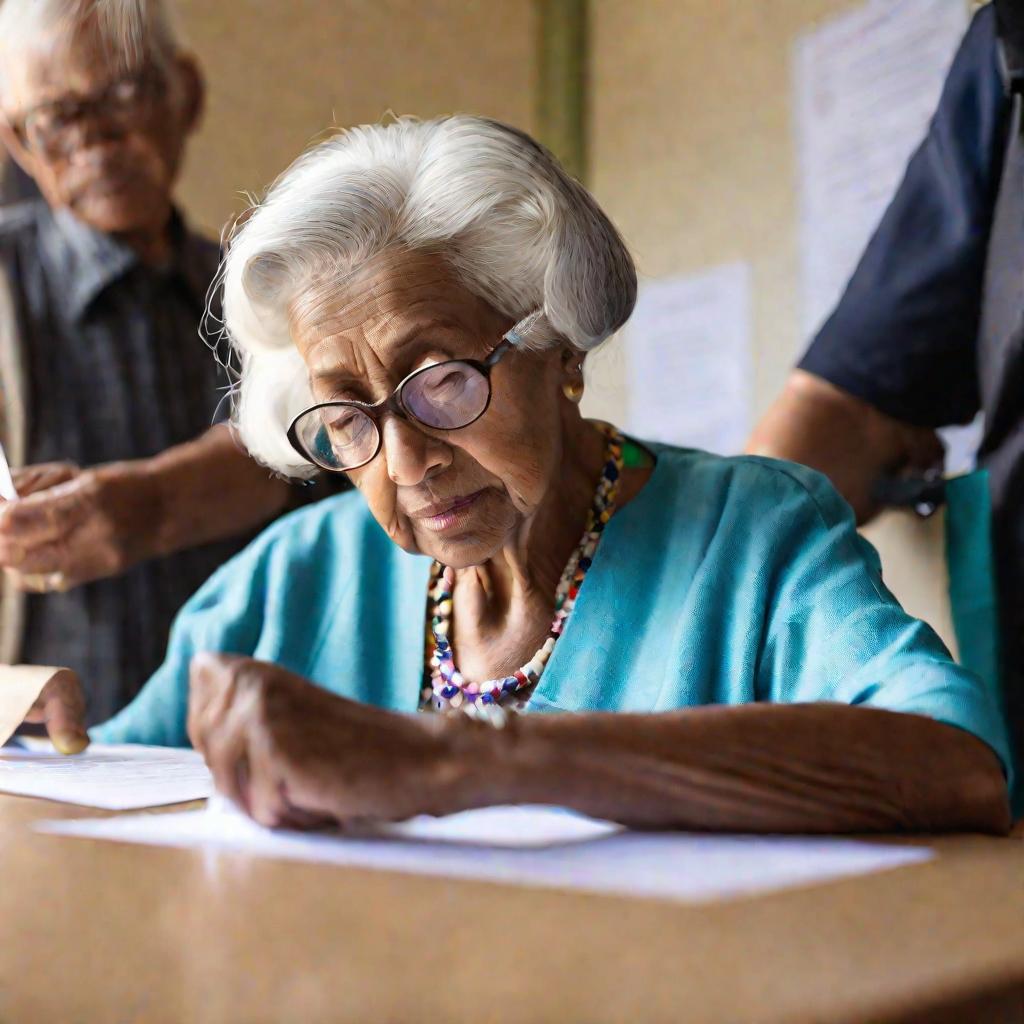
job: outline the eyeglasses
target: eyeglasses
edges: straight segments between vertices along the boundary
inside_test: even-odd
[[[73,129],[86,119],[92,122],[104,120],[120,129],[131,127],[140,113],[147,107],[159,90],[160,80],[149,70],[122,77],[87,95],[71,95],[39,105],[31,109],[11,126],[23,144],[48,157],[57,157],[67,154],[73,146]]]
[[[404,379],[387,399],[373,405],[352,401],[337,401],[318,404],[300,413],[288,427],[287,437],[294,450],[306,460],[329,472],[343,472],[360,468],[374,459],[382,446],[381,420],[386,412],[433,430],[456,430],[469,426],[485,413],[491,401],[491,370],[508,352],[522,343],[542,314],[539,310],[518,322],[484,360],[447,360],[415,371]]]

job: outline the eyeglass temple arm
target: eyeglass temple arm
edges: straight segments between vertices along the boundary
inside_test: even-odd
[[[544,309],[537,309],[519,321],[508,331],[503,335],[503,339],[507,341],[514,347],[522,347],[528,344],[529,336],[544,316]]]

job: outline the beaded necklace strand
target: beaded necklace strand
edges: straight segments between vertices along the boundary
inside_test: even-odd
[[[542,674],[571,613],[605,527],[614,512],[618,483],[622,472],[624,437],[612,427],[602,426],[607,439],[605,460],[581,538],[565,566],[555,594],[555,612],[547,638],[531,659],[511,675],[478,683],[466,680],[455,665],[451,642],[452,592],[454,573],[435,561],[432,567],[428,589],[426,642],[427,658],[421,695],[421,709],[443,713],[465,713],[471,716],[501,720],[505,710],[521,710]]]

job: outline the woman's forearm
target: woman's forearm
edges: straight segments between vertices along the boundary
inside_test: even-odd
[[[907,831],[979,831],[1003,834],[1011,827],[1006,784],[996,757],[977,737],[921,716],[823,702],[800,705],[753,704],[735,707],[710,706],[658,714],[536,714],[514,719],[497,735],[452,722],[453,757],[468,768],[461,778],[460,800],[464,806],[504,802],[557,804],[636,827],[749,832],[832,833]]]

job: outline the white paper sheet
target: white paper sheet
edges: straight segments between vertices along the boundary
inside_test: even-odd
[[[751,341],[749,265],[738,262],[720,265],[698,274],[678,275],[641,284],[635,312],[629,323],[629,410],[626,422],[627,430],[636,436],[726,454],[740,452],[750,428]]]
[[[11,470],[3,445],[0,443],[0,497],[7,501],[12,501],[18,498],[17,490],[14,484]]]
[[[32,749],[0,748],[0,792],[112,810],[130,810],[179,803],[209,797],[213,791],[211,776],[200,755],[192,750],[144,746],[92,745],[80,755],[66,756],[58,754],[48,744]]]
[[[880,845],[842,839],[634,833],[555,809],[526,807],[500,807],[462,813],[440,820],[423,818],[389,828],[385,836],[369,838],[265,830],[236,813],[222,810],[124,816],[102,820],[41,822],[37,827],[48,833],[155,845],[241,852],[258,856],[531,886],[581,890],[692,902],[703,902],[816,883],[921,862],[934,856],[927,848]]]
[[[794,101],[800,184],[803,329],[809,339],[832,309],[901,179],[910,155],[920,142],[937,103],[943,81],[968,20],[967,4],[959,0],[871,0],[824,22],[800,37],[794,50]]]

